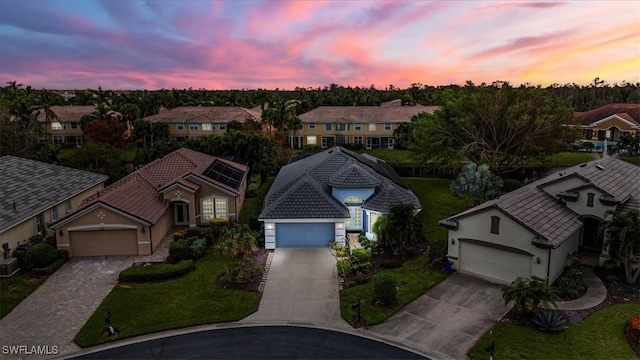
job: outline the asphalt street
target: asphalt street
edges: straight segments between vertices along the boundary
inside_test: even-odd
[[[124,346],[80,356],[74,359],[425,359],[422,356],[381,342],[353,335],[327,330],[302,327],[284,326],[261,326],[233,328],[206,331],[163,338]]]

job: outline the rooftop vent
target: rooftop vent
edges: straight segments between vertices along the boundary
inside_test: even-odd
[[[598,164],[596,164],[596,166],[599,170],[603,170],[604,168],[602,165]]]

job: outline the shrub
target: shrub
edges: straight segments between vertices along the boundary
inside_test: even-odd
[[[247,188],[246,196],[249,197],[253,197],[257,196],[260,185],[256,183],[250,183]]]
[[[53,262],[53,263],[46,267],[37,268],[33,268],[32,271],[33,275],[43,276],[46,275],[50,275],[52,274],[60,268],[65,263],[67,259],[63,259],[58,259]],[[63,251],[66,253],[66,251],[62,250]]]
[[[184,231],[176,231],[175,233],[174,231],[173,237],[174,241],[178,241],[179,240],[184,239]]]
[[[344,278],[345,278],[351,275],[351,264],[349,260],[347,259],[341,259],[337,261],[337,267],[338,275]]]
[[[630,319],[628,329],[629,327],[629,335],[632,341],[634,341],[640,343],[640,314],[634,316]]]
[[[558,289],[558,295],[565,300],[572,300],[581,296],[586,292],[587,286],[583,276],[583,268],[580,259],[576,252],[573,253],[568,255],[567,260],[569,264],[558,279],[556,280],[555,285]]]
[[[56,259],[59,260],[65,260],[65,261],[69,258],[69,254],[68,251],[60,249],[56,250]]]
[[[548,285],[539,278],[526,279],[519,277],[509,285],[502,288],[503,298],[505,301],[505,307],[509,302],[513,301],[520,310],[525,313],[530,314],[542,303],[555,306],[555,300],[559,297],[557,296],[558,290]]]
[[[175,264],[179,263],[180,261],[190,259],[191,256],[190,245],[185,238],[172,242],[169,249],[169,255],[166,260],[168,263]]]
[[[503,186],[501,190],[504,192],[510,192],[515,190],[523,186],[522,182],[518,180],[514,179],[507,179],[503,181]]]
[[[259,187],[262,183],[262,178],[260,174],[253,174],[250,176],[249,183],[250,184],[257,184]]]
[[[364,274],[368,273],[372,265],[371,262],[359,263],[361,262],[352,262],[351,264],[351,268],[352,272],[354,272],[358,274]]]
[[[370,280],[370,279],[369,275],[363,273],[359,273],[355,275],[354,280],[356,284],[361,285],[368,283]]]
[[[187,238],[201,238],[205,239],[206,237],[210,236],[211,232],[210,228],[202,227],[191,227],[185,230],[184,231],[184,237]]]
[[[385,306],[394,306],[397,302],[397,289],[395,280],[391,277],[385,274],[381,274],[373,279],[373,288],[374,302],[379,301]]]
[[[566,323],[563,317],[557,313],[553,311],[547,310],[542,310],[535,312],[531,319],[536,328],[541,331],[550,332],[558,332],[564,330],[566,327]]]
[[[170,264],[164,263],[134,266],[124,270],[119,274],[119,282],[150,282],[166,280],[180,276],[192,271],[195,267],[194,261],[189,259],[190,260],[183,260],[175,264]]]
[[[351,253],[352,262],[366,263],[371,261],[372,255],[371,251],[364,249],[360,248],[358,249],[354,249]]]
[[[349,256],[348,251],[345,245],[341,245],[337,244],[334,243],[333,250],[334,248],[336,257],[345,257]]]
[[[43,240],[43,236],[41,235],[34,235],[29,238],[29,242],[33,244],[38,244],[42,242]]]
[[[430,240],[429,257],[430,261],[434,261],[442,258],[447,255],[448,247],[448,243],[446,239],[439,238],[441,239],[436,239]]]
[[[56,259],[57,254],[56,249],[47,244],[43,243],[38,243],[27,250],[25,257],[25,263],[26,267],[30,269],[37,268],[43,268],[48,266],[52,264]]]
[[[192,260],[196,260],[201,258],[204,254],[206,250],[207,244],[205,240],[201,238],[192,238],[191,244],[189,249],[190,253],[190,257]]]
[[[56,247],[57,249],[57,242],[55,236],[48,236],[42,241],[45,243],[49,245],[55,249]]]
[[[260,266],[256,265],[251,259],[246,259],[233,266],[225,266],[225,271],[221,279],[223,283],[235,285],[245,284],[249,282],[253,276],[261,274],[265,270]]]
[[[387,261],[383,261],[380,265],[381,268],[388,269],[394,269],[399,268],[403,265],[402,264],[400,261],[396,260],[385,260]]]

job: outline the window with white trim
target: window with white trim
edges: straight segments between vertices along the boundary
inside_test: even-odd
[[[50,214],[50,221],[52,222],[56,220],[57,220],[58,216],[57,215],[57,208],[54,206],[49,210]]]
[[[316,128],[316,124],[314,123],[309,123],[308,126],[309,129],[314,129]]]
[[[227,217],[227,203],[226,199],[220,198],[215,198],[215,214],[216,218],[222,218],[226,219]]]
[[[54,135],[53,138],[53,142],[56,144],[60,144],[64,143],[64,136],[60,135]]]
[[[198,130],[199,128],[198,124],[189,124],[189,130]]]
[[[376,131],[376,124],[374,123],[369,123],[368,128],[369,131]]]
[[[212,124],[210,123],[203,123],[202,126],[202,130],[205,131],[212,131]]]
[[[326,125],[325,123],[325,130],[327,131],[331,131],[332,129],[332,125],[331,123],[327,123]]]
[[[223,131],[226,130],[226,123],[220,123],[218,126],[219,130]]]
[[[317,136],[313,135],[310,135],[306,137],[306,141],[307,145],[317,145]]]
[[[363,142],[363,137],[361,136],[354,136],[354,144],[362,144]]]
[[[338,124],[337,125],[338,131],[348,131],[349,129],[349,124],[347,123],[340,123]]]
[[[208,197],[201,200],[202,214],[202,218],[204,221],[208,221],[214,218],[218,218],[227,219],[227,213],[228,215],[227,206],[227,199],[220,197]]]
[[[71,200],[67,200],[65,203],[65,210],[67,214],[71,212],[72,210],[72,202]]]
[[[185,126],[185,124],[183,123],[180,123],[176,124],[176,129],[179,130],[184,130]]]
[[[62,130],[62,124],[60,122],[56,121],[52,122],[51,123],[51,129],[54,130]]]
[[[360,123],[355,123],[354,126],[354,130],[357,131],[361,131],[362,129],[362,124]]]
[[[78,122],[71,122],[70,124],[70,128],[74,130],[78,129]]]
[[[384,130],[387,131],[391,131],[391,127],[392,127],[391,123],[385,123],[384,126]]]

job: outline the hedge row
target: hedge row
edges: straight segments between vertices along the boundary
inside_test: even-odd
[[[119,282],[152,282],[166,280],[183,275],[195,269],[195,264],[193,260],[184,260],[174,264],[162,263],[131,267],[120,272],[119,277]]]
[[[68,260],[65,258],[61,259],[59,259],[53,262],[53,263],[46,267],[38,268],[33,268],[32,270],[32,274],[35,275],[39,276],[50,275],[52,274],[60,268]]]

